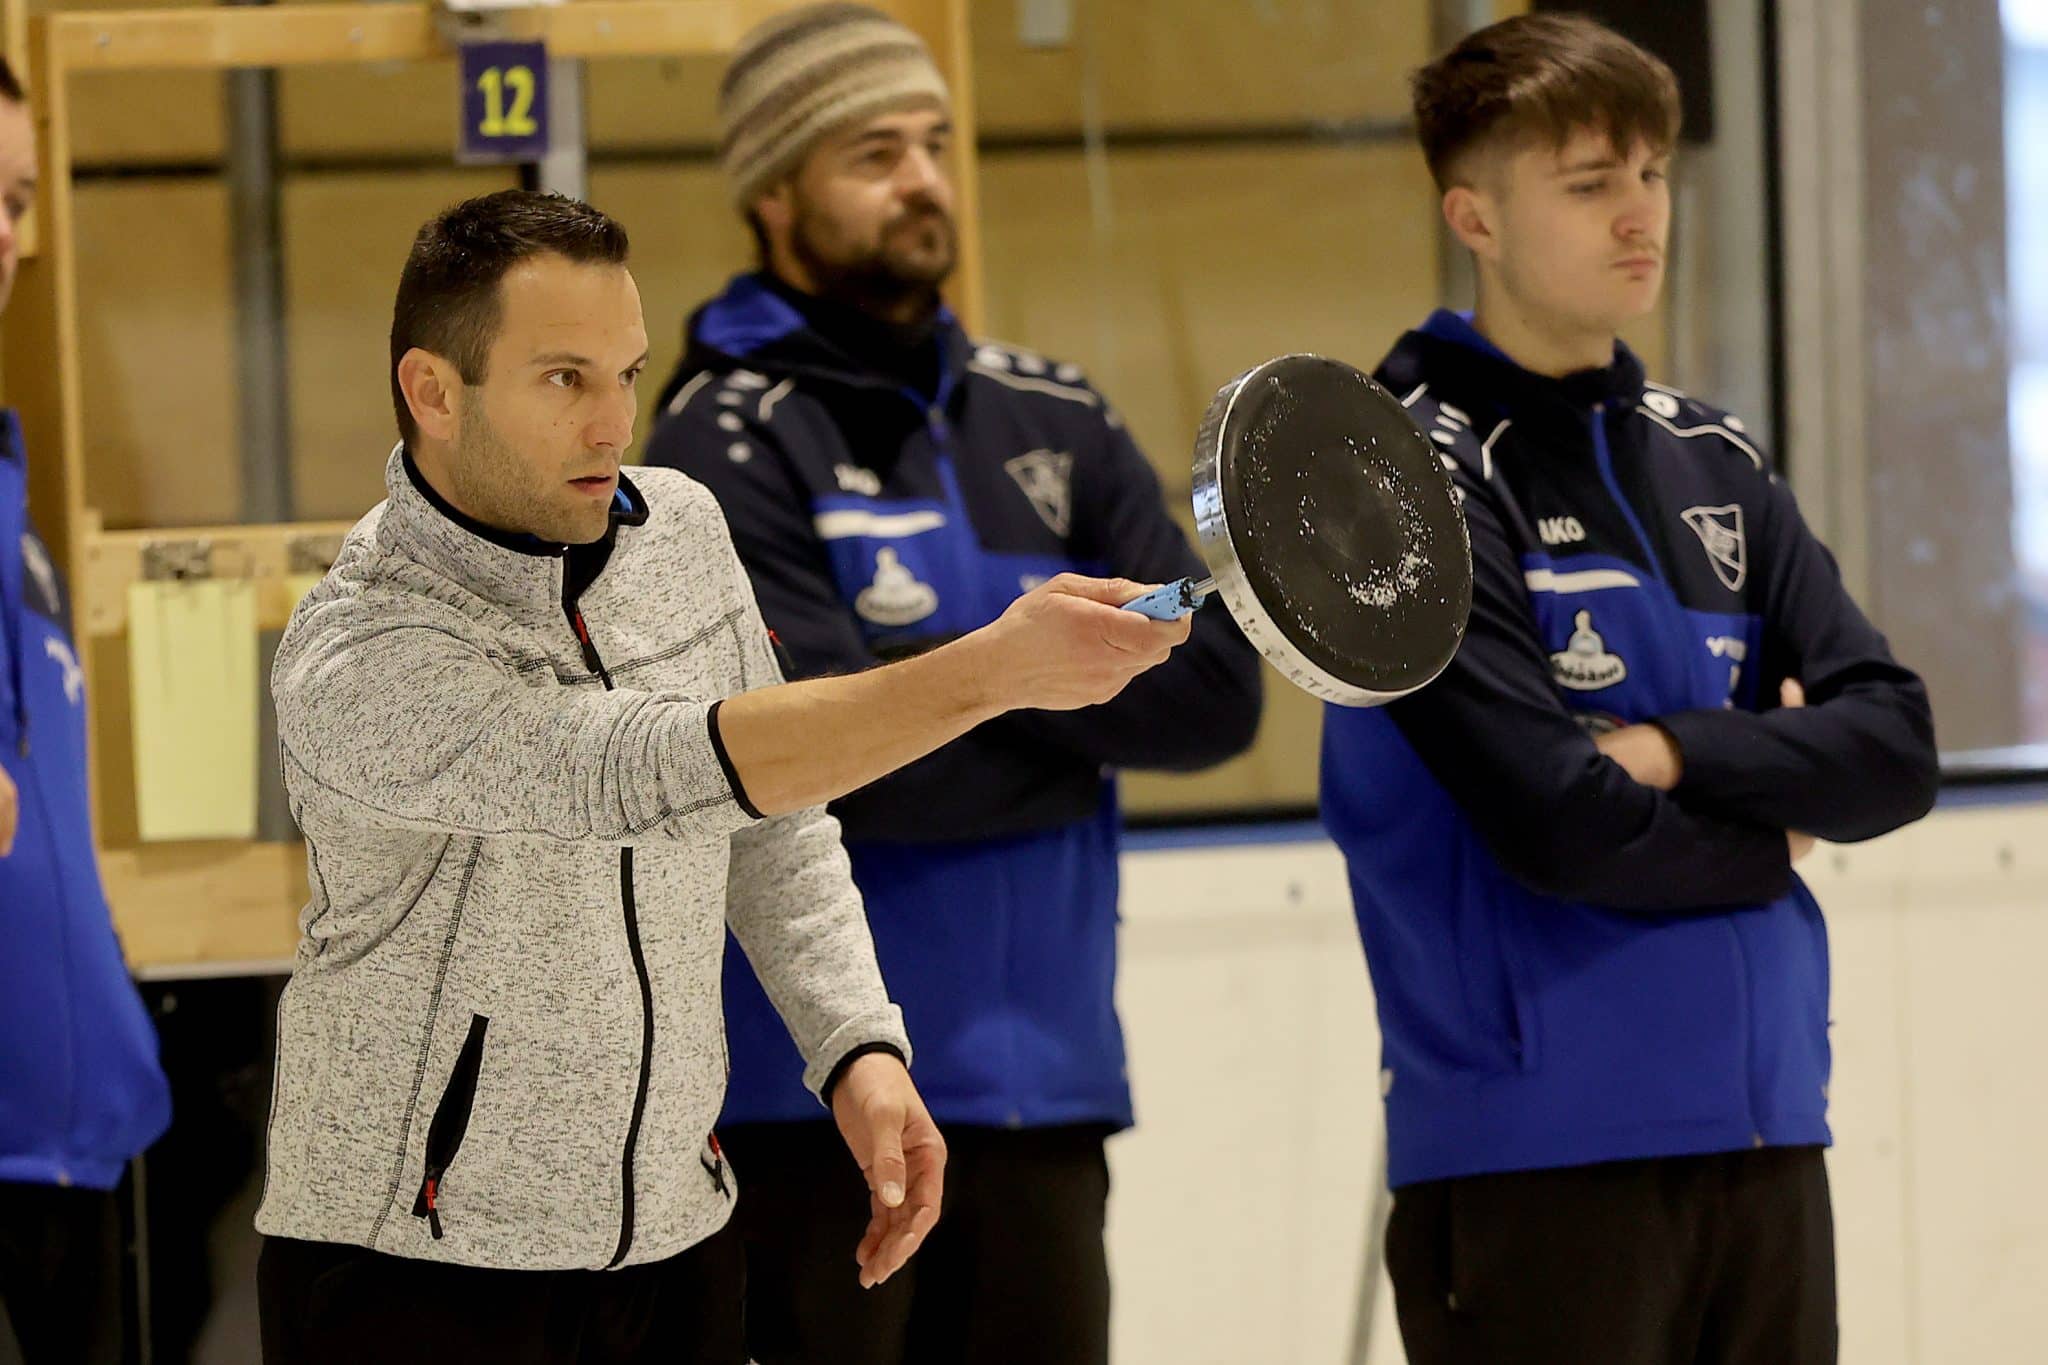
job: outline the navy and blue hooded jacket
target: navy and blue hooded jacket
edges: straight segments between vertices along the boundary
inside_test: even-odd
[[[68,604],[50,557],[28,522],[26,467],[18,422],[11,411],[0,411],[0,762],[19,793],[19,820],[13,852],[0,860],[0,1182],[112,1188],[128,1162],[167,1127],[170,1104],[154,1028],[126,969],[100,881],[88,798],[83,680],[68,628]]]
[[[1019,350],[972,343],[948,314],[921,340],[882,335],[858,315],[749,274],[690,319],[685,358],[665,393],[645,458],[686,471],[715,492],[791,677],[850,672],[935,646],[993,621],[1020,593],[1063,571],[1163,582],[1204,569],[1165,509],[1155,473],[1103,399],[1076,370]],[[1109,704],[1075,712],[1012,712],[835,804],[884,973],[915,1045],[920,1092],[940,1122],[1000,1126],[1131,1122],[1131,1104],[1114,1001],[1118,828],[1114,768],[1198,769],[1245,749],[1255,733],[1261,698],[1257,656],[1223,611],[1198,614],[1189,641]],[[799,1085],[799,1058],[751,972],[729,952],[725,982],[732,1068],[725,1122],[817,1119],[818,1107]]]
[[[1441,312],[1402,339],[1377,374],[1437,443],[1469,517],[1476,585],[1468,635],[1451,667],[1432,685],[1379,711],[1327,710],[1321,778],[1323,821],[1345,855],[1381,1022],[1391,1183],[1762,1146],[1827,1143],[1829,966],[1821,910],[1788,865],[1787,828],[1838,841],[1869,839],[1924,815],[1939,778],[1927,693],[1847,595],[1834,564],[1738,419],[1655,383],[1621,345],[1610,367],[1551,380],[1518,368],[1457,315]],[[1660,724],[1682,752],[1683,778],[1670,794],[1639,784],[1594,748],[1598,730],[1639,721]],[[1804,709],[1775,706],[1785,678],[1804,684]]]

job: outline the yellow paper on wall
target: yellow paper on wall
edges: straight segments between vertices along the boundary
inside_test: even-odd
[[[256,585],[246,579],[131,583],[129,590],[129,655],[133,709],[133,747],[139,833],[144,841],[254,838],[257,818],[256,777],[258,730]]]

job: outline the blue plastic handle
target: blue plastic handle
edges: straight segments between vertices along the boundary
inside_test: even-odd
[[[1125,604],[1122,609],[1137,612],[1154,620],[1167,621],[1180,619],[1201,607],[1214,590],[1214,578],[1197,579],[1190,577],[1167,584]]]

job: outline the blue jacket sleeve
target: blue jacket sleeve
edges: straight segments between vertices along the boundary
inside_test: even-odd
[[[1194,613],[1189,639],[1163,664],[1137,677],[1111,702],[1075,711],[1027,713],[1019,719],[1035,734],[1078,755],[1114,767],[1190,771],[1214,765],[1248,748],[1256,735],[1263,703],[1259,657],[1218,599]],[[1104,445],[1095,461],[1077,461],[1073,478],[1074,544],[1080,558],[1104,564],[1112,575],[1140,582],[1167,582],[1208,573],[1184,532],[1168,513],[1157,474],[1122,425],[1104,424]]]
[[[1938,793],[1939,769],[1929,697],[1919,677],[1893,660],[1886,641],[1848,596],[1832,556],[1806,526],[1789,489],[1773,480],[1757,556],[1763,584],[1765,694],[1774,700],[1779,679],[1796,678],[1807,691],[1806,707],[1765,711],[1702,710],[1659,719],[1682,753],[1682,774],[1675,795],[1691,809],[1753,820],[1842,842],[1873,838],[1926,815]]]
[[[718,501],[789,678],[858,672],[878,664],[840,591],[795,468],[767,428],[750,424],[746,434],[753,456],[737,464],[726,454],[735,437],[718,429],[708,404],[694,403],[661,419],[643,452],[646,463],[679,469],[709,487]],[[1043,827],[1048,803],[1063,810],[1092,803],[1100,779],[1092,770],[1076,771],[1072,762],[1049,766],[1043,744],[1012,715],[989,722],[908,766],[831,804],[848,840],[929,841],[985,837]]]
[[[1455,476],[1464,495],[1475,570],[1474,601],[1466,638],[1453,662],[1433,684],[1389,705],[1389,715],[1431,772],[1460,806],[1509,876],[1538,894],[1636,912],[1677,912],[1774,899],[1790,885],[1789,851],[1783,829],[1688,810],[1672,796],[1636,782],[1604,755],[1560,700],[1530,610],[1521,569],[1487,489],[1462,470]]]

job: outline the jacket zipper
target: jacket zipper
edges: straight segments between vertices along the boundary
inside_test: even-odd
[[[634,1220],[634,1162],[638,1135],[643,1121],[649,1084],[654,1023],[652,994],[638,926],[631,847],[620,849],[620,881],[622,909],[629,950],[640,992],[643,1013],[641,1051],[635,1097],[622,1155],[622,1209],[620,1237],[607,1269],[621,1264],[631,1248]],[[598,676],[607,691],[614,690],[614,683],[593,643],[579,604],[565,599],[564,608],[587,667]],[[567,583],[565,562],[565,594]]]
[[[1665,582],[1665,575],[1645,529],[1636,512],[1621,491],[1614,470],[1604,422],[1607,404],[1601,401],[1593,406],[1590,417],[1590,426],[1597,466],[1606,489],[1629,526],[1644,556],[1644,562],[1652,577],[1661,583]]]

